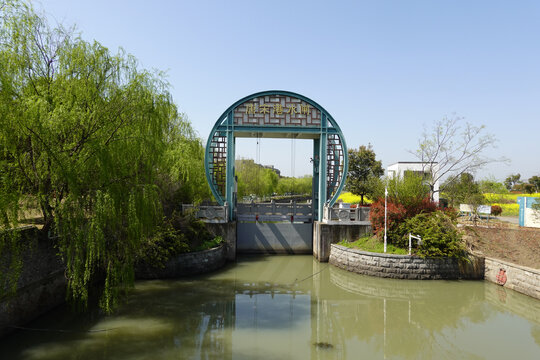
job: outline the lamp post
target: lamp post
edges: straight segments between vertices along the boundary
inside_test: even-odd
[[[385,188],[385,218],[384,227],[385,225],[384,234],[384,253],[386,253],[387,249],[387,200],[388,194],[387,185]]]

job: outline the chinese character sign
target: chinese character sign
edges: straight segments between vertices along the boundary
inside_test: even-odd
[[[262,96],[249,100],[244,103],[239,105],[234,111],[234,125],[265,126],[273,126],[296,127],[300,126],[305,127],[320,127],[321,123],[321,115],[319,110],[301,99],[290,96],[278,95],[272,95],[268,96]]]

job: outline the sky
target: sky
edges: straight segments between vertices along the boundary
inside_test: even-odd
[[[96,40],[114,52],[121,48],[138,58],[141,68],[165,71],[173,99],[205,142],[215,122],[230,105],[247,95],[264,90],[286,90],[302,94],[323,106],[341,127],[349,149],[370,144],[385,167],[396,162],[416,160],[410,152],[417,149],[422,133],[440,119],[457,116],[493,135],[498,139],[497,148],[485,150],[485,155],[491,158],[507,158],[508,162],[491,164],[475,174],[477,179],[494,178],[501,181],[510,174],[520,173],[524,180],[540,172],[540,1],[457,0],[357,1],[235,1],[96,0],[90,1],[56,0],[34,0],[34,6],[52,21],[68,26],[75,25],[84,41]],[[255,159],[266,165],[275,165],[285,176],[311,174],[311,140],[262,139],[258,146],[255,139],[237,139],[236,157]]]

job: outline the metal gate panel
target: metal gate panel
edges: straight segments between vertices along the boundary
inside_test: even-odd
[[[274,223],[252,222],[237,222],[237,252],[250,253],[268,253],[275,254],[279,253],[298,254],[312,254],[312,243],[313,223],[298,223],[284,222]]]

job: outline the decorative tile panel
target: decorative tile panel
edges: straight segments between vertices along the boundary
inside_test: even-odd
[[[290,96],[278,95],[260,96],[259,97],[249,100],[238,106],[234,111],[234,125],[259,126],[303,127],[313,128],[317,128],[321,126],[321,116],[320,111],[301,99]]]

